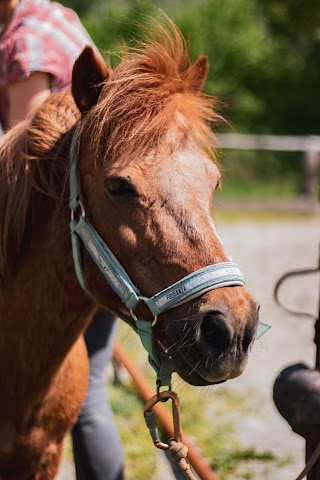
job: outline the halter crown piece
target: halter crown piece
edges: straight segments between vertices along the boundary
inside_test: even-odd
[[[139,290],[133,283],[129,276],[112,252],[86,218],[85,210],[80,198],[80,190],[77,175],[77,161],[79,150],[78,129],[77,126],[72,139],[70,150],[70,193],[69,206],[71,210],[71,218],[70,227],[72,242],[72,250],[76,274],[80,284],[84,289],[84,281],[82,269],[80,240],[85,247],[111,287],[127,307],[136,322],[136,326],[142,343],[149,355],[149,361],[157,375],[157,383],[158,389],[162,386],[171,386],[172,367],[166,362],[160,362],[155,351],[153,336],[153,328],[157,321],[158,315],[166,311],[204,294],[210,290],[226,286],[244,286],[245,282],[238,266],[231,262],[226,262],[210,265],[188,275],[172,285],[149,298],[142,296]],[[155,317],[153,322],[137,318],[134,312],[138,304],[144,302]],[[81,213],[76,220],[76,211]]]

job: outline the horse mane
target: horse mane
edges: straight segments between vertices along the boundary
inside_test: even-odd
[[[153,23],[145,31],[144,39],[140,40],[135,48],[128,48],[121,53],[121,63],[110,74],[105,82],[97,104],[82,118],[81,133],[90,144],[96,158],[103,152],[104,159],[138,159],[162,143],[171,125],[179,132],[178,139],[170,143],[170,148],[180,148],[182,139],[192,140],[197,148],[214,158],[213,143],[214,135],[210,126],[222,118],[215,112],[216,100],[192,88],[189,77],[191,62],[188,46],[179,29],[167,18],[165,24]],[[0,143],[0,208],[2,219],[0,226],[0,280],[5,279],[22,247],[24,238],[37,208],[36,192],[62,198],[68,176],[69,167],[67,160],[73,127],[81,116],[69,92],[51,95],[42,105],[31,119],[20,123],[4,135]]]
[[[212,123],[219,123],[223,118],[216,112],[219,100],[194,90],[190,84],[190,73],[188,69],[192,64],[188,45],[177,26],[166,17],[162,23],[152,19],[149,27],[142,27],[142,37],[133,48],[124,47],[121,52],[121,63],[113,70],[105,81],[97,105],[90,111],[82,125],[83,131],[89,132],[88,137],[96,157],[102,153],[105,159],[113,159],[121,157],[125,160],[142,157],[166,139],[165,132],[173,127],[180,132],[179,139],[188,138],[193,140],[197,149],[201,148],[216,161],[213,144],[217,142],[211,128]],[[180,148],[181,144],[176,140],[175,148]]]
[[[32,118],[17,124],[4,135],[0,143],[0,210],[1,214],[0,235],[0,281],[5,280],[21,248],[27,227],[30,223],[37,207],[34,200],[36,192],[44,193],[58,198],[62,197],[68,173],[68,165],[66,161],[69,151],[69,143],[70,129],[76,122],[80,114],[70,94],[61,93],[50,96],[35,113]]]

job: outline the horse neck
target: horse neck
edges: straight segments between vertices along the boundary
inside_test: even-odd
[[[87,325],[94,306],[92,301],[79,286],[74,272],[69,229],[69,213],[67,204],[58,206],[58,202],[47,197],[34,199],[39,207],[32,221],[32,226],[26,246],[16,266],[16,271],[0,299],[1,332],[0,341],[0,368],[7,368],[12,373],[6,377],[8,385],[1,386],[11,392],[14,378],[19,380],[19,392],[14,392],[14,396],[21,395],[26,403],[29,395],[37,396],[42,394],[58,370],[70,349]]]

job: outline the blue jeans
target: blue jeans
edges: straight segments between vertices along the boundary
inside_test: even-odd
[[[84,336],[88,351],[90,369],[88,389],[86,399],[72,432],[72,437],[77,480],[124,480],[123,469],[124,465],[122,447],[107,396],[105,370],[112,358],[112,353],[117,321],[111,312],[99,310],[93,319]]]

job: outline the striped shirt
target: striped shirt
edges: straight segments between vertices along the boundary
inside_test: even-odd
[[[67,90],[70,86],[73,63],[87,44],[93,45],[93,42],[74,11],[59,4],[48,0],[21,0],[8,27],[0,34],[0,121],[4,129],[8,127],[8,106],[7,86],[12,83],[27,79],[33,71],[49,73],[51,91],[54,92]]]

